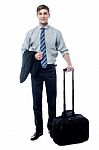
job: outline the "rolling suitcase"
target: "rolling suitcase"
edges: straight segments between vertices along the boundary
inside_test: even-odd
[[[67,69],[63,69],[63,96],[64,102],[63,106],[65,108],[63,108],[64,110],[61,116],[57,117],[53,119],[52,127],[52,131],[51,136],[52,137],[54,142],[59,145],[61,146],[64,145],[75,144],[83,142],[88,140],[89,136],[89,120],[87,118],[80,114],[76,114],[74,111],[74,69],[72,72],[72,110],[66,110],[65,93],[65,73]]]

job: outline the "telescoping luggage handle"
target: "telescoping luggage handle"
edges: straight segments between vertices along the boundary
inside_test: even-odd
[[[66,102],[65,89],[65,73],[67,72],[67,68],[63,69],[63,101],[64,99],[63,108],[65,112],[66,110]],[[72,113],[74,116],[74,70],[73,68],[72,75]]]

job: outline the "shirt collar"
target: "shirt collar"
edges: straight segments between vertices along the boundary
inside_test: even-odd
[[[44,28],[48,30],[49,26],[50,25],[47,25],[43,27]],[[39,29],[41,29],[42,27],[43,26],[39,25]]]

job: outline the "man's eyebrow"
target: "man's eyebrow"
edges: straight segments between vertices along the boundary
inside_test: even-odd
[[[41,14],[43,13],[39,12],[37,13]]]
[[[47,12],[44,12],[43,14],[47,14]],[[39,14],[42,14],[42,13],[43,12],[39,12]]]
[[[47,12],[44,12],[44,14],[47,14]]]

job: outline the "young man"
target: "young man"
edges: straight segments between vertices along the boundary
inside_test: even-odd
[[[53,118],[56,116],[56,101],[57,89],[56,84],[57,86],[56,75],[56,70],[55,66],[56,58],[58,54],[58,51],[61,51],[60,52],[67,63],[67,71],[72,71],[73,69],[72,64],[70,59],[68,50],[65,45],[62,35],[60,31],[48,25],[48,20],[50,16],[49,8],[48,7],[44,5],[41,5],[37,7],[37,16],[39,21],[39,25],[33,29],[29,31],[28,30],[26,37],[22,46],[22,53],[23,53],[31,48],[31,51],[35,51],[36,52],[35,57],[36,60],[40,61],[41,66],[38,73],[34,75],[31,75],[32,88],[33,98],[33,107],[35,119],[36,130],[35,134],[31,137],[31,140],[35,140],[39,138],[42,134],[43,136],[43,127],[42,108],[42,97],[43,83],[45,82],[47,98],[48,106],[48,114],[49,116],[47,126],[50,133],[51,130]]]

